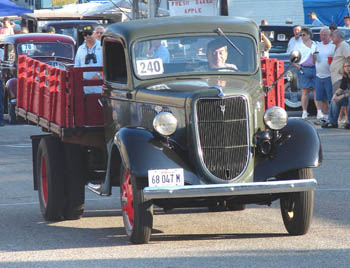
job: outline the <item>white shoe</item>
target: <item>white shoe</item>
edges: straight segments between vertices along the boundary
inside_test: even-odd
[[[345,119],[341,119],[343,120],[338,120],[338,124],[339,128],[344,126],[346,122]]]
[[[308,115],[309,114],[305,111],[303,111],[302,115],[302,119],[307,119]]]
[[[319,120],[323,118],[324,118],[324,114],[322,112],[318,112],[317,115],[317,120]]]

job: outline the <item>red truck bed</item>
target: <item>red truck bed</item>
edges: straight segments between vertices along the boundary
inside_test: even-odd
[[[78,68],[70,67],[67,71],[56,68],[39,61],[21,54],[18,59],[17,108],[17,114],[27,120],[42,127],[46,130],[55,133],[60,136],[66,136],[75,135],[77,130],[81,131],[85,129],[103,129],[104,122],[103,117],[103,110],[98,101],[100,94],[84,94],[83,86],[92,85],[102,85],[102,80],[83,80],[83,71],[101,71],[103,67],[90,67]]]

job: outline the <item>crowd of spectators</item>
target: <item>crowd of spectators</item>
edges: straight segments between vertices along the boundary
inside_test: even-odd
[[[321,25],[324,27],[320,32],[320,41],[316,42],[312,40],[312,33],[310,28],[295,25],[293,29],[294,36],[289,41],[287,51],[289,53],[293,50],[298,50],[301,54],[301,61],[297,64],[293,64],[293,68],[297,71],[298,80],[302,93],[301,102],[303,111],[302,118],[307,119],[309,115],[307,111],[309,100],[309,90],[313,91],[315,106],[317,110],[317,119],[316,123],[320,124],[324,128],[338,128],[342,122],[346,129],[350,129],[349,118],[349,103],[348,99],[350,95],[348,91],[350,86],[350,45],[344,41],[344,32],[338,29],[336,24],[332,23],[328,26],[323,25],[314,12],[310,12],[309,15],[313,25]],[[350,27],[350,16],[345,16],[344,21],[345,27]]]
[[[104,32],[104,27],[101,25],[97,25],[94,30],[91,26],[84,27],[82,33],[84,37],[84,43],[78,48],[77,53],[75,59],[75,66],[102,66],[102,50],[100,42],[102,35]],[[28,27],[22,27],[17,23],[12,22],[7,16],[0,23],[0,40],[5,36],[17,34],[24,34],[29,33]],[[5,125],[3,105],[3,84],[1,80],[1,69],[0,72],[0,127]],[[84,79],[102,79],[102,72],[88,72],[84,74]],[[90,89],[86,89],[86,93],[92,93],[101,92],[101,87],[90,87]],[[54,27],[51,26],[46,29],[43,28],[42,32],[54,34],[56,32]],[[4,51],[0,47],[0,64],[3,60]]]

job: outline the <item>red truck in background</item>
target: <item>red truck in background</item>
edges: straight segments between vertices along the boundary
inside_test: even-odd
[[[181,24],[174,18],[139,20],[110,25],[103,36],[103,80],[83,80],[83,72],[101,72],[101,67],[59,69],[24,55],[18,57],[18,86],[16,114],[30,123],[37,125],[48,134],[32,136],[34,190],[38,190],[41,213],[46,220],[79,219],[84,213],[85,186],[99,195],[111,195],[113,186],[120,186],[120,202],[126,233],[132,243],[147,243],[150,239],[153,222],[153,204],[167,211],[175,208],[192,207],[208,207],[210,211],[225,210],[243,210],[247,204],[269,205],[279,199],[284,226],[291,235],[301,235],[307,232],[311,222],[316,183],[312,170],[322,162],[322,151],[317,133],[311,125],[303,120],[288,117],[284,109],[284,79],[275,83],[284,73],[283,63],[275,59],[259,58],[259,30],[256,24],[248,19],[223,17],[197,18],[181,18]],[[231,58],[227,58],[228,65],[237,67],[208,68],[208,61],[203,49],[209,42],[223,44]],[[156,43],[161,44],[166,40],[170,60],[146,57],[146,52]],[[103,85],[102,94],[84,94],[84,86]],[[298,58],[291,55],[292,63]]]

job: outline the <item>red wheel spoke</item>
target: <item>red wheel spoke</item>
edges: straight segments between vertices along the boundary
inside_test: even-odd
[[[125,174],[125,177],[123,185],[121,187],[122,189],[121,194],[122,206],[122,210],[125,211],[126,214],[128,218],[130,225],[133,226],[134,218],[133,198],[132,186],[130,183],[130,175],[127,171]]]
[[[48,183],[46,169],[46,162],[44,157],[42,157],[41,175],[41,189],[44,201],[46,207],[48,200]]]

